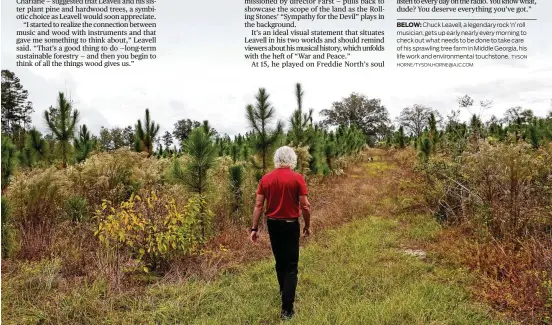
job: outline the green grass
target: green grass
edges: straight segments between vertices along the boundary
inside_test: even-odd
[[[369,162],[364,164],[365,171],[367,176],[375,176],[384,172],[388,171],[388,170],[393,168],[393,166],[388,163],[388,162],[380,160],[375,160],[371,162]]]
[[[412,229],[392,220],[374,217],[354,221],[345,226],[318,234],[309,245],[301,249],[295,318],[288,324],[398,324],[500,324],[491,319],[487,308],[471,301],[462,287],[457,285],[468,278],[463,273],[419,260],[402,252],[399,248],[402,240],[411,236],[422,222],[416,222]],[[28,323],[36,324],[38,319],[43,319],[45,324],[278,324],[280,304],[275,273],[272,260],[263,260],[244,267],[236,273],[222,275],[214,281],[192,280],[176,284],[157,284],[149,286],[145,292],[132,294],[105,295],[105,286],[100,283],[81,287],[72,294],[61,297],[59,305],[45,309],[29,305],[16,307],[19,315],[14,315],[11,307],[9,318],[19,324]]]

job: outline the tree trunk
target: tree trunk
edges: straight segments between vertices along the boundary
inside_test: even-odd
[[[263,176],[266,172],[266,150],[263,150],[262,157],[262,164]]]
[[[62,144],[62,166],[63,168],[67,168],[67,144],[64,140],[61,144]]]

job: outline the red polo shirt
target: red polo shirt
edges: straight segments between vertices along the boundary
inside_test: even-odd
[[[256,194],[263,195],[267,201],[265,215],[271,218],[298,218],[300,215],[299,196],[303,196],[308,194],[306,183],[302,175],[293,171],[289,168],[278,168],[263,176],[260,182]]]

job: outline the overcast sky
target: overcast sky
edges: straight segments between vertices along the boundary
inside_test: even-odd
[[[1,67],[16,72],[35,107],[33,122],[40,130],[46,129],[42,117],[43,111],[54,104],[59,91],[64,91],[71,97],[82,116],[81,123],[87,124],[96,135],[101,126],[111,127],[133,125],[142,117],[145,108],[149,108],[155,121],[160,123],[162,132],[172,129],[178,119],[207,120],[221,133],[236,134],[246,132],[245,106],[252,102],[259,87],[266,88],[279,117],[286,120],[295,108],[294,84],[300,82],[305,90],[304,109],[313,108],[318,119],[318,112],[355,91],[371,98],[380,98],[394,119],[404,107],[414,104],[425,104],[439,110],[444,116],[457,106],[455,99],[467,93],[477,100],[489,99],[494,101],[493,107],[483,115],[485,119],[493,115],[501,116],[508,107],[519,106],[532,109],[537,115],[545,115],[550,109],[552,94],[552,15],[552,1],[539,0],[538,9],[522,18],[538,18],[529,22],[527,41],[529,60],[514,62],[478,62],[475,68],[451,69],[403,69],[395,68],[395,5],[388,1],[385,21],[377,23],[359,23],[319,22],[309,25],[303,24],[303,28],[335,29],[339,27],[385,29],[387,50],[384,57],[387,67],[379,70],[361,69],[252,69],[244,58],[243,42],[247,32],[244,26],[243,0],[214,0],[210,1],[166,0],[157,2],[158,44],[157,60],[137,62],[132,68],[20,68],[15,66],[15,30],[23,25],[15,19],[15,1],[2,1],[1,24]],[[356,55],[358,59],[372,59]]]

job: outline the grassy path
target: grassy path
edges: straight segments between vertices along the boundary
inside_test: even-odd
[[[295,318],[288,324],[338,325],[363,324],[501,324],[493,319],[487,307],[471,300],[464,287],[469,278],[468,274],[445,267],[430,259],[420,259],[405,253],[405,247],[416,248],[439,232],[439,227],[432,219],[409,208],[415,205],[415,199],[408,195],[408,177],[389,161],[377,160],[355,168],[337,195],[355,194],[350,205],[333,203],[323,197],[318,198],[318,211],[327,210],[326,216],[317,221],[316,211],[312,223],[329,224],[301,247]],[[18,319],[22,323],[37,324],[36,319],[43,319],[39,324],[268,324],[279,324],[279,298],[273,260],[269,258],[257,257],[255,261],[231,268],[210,280],[201,279],[151,285],[138,293],[124,292],[105,296],[106,284],[97,283],[83,287],[56,299],[56,308],[43,308],[35,306],[19,306],[10,308],[10,319]],[[335,209],[350,210],[347,219],[339,224],[329,219]],[[266,243],[256,248],[267,250]]]
[[[398,244],[403,233],[398,222],[375,217],[368,217],[334,230],[329,230],[301,251],[297,303],[297,317],[289,324],[493,324],[484,308],[469,301],[462,288],[444,279],[454,277],[458,280],[461,275],[406,255],[400,250]],[[136,297],[128,311],[118,319],[130,317],[129,323],[147,320],[161,324],[278,324],[279,299],[272,261],[262,261],[237,274],[227,274],[212,282],[184,283],[180,286],[152,288],[146,297]]]

